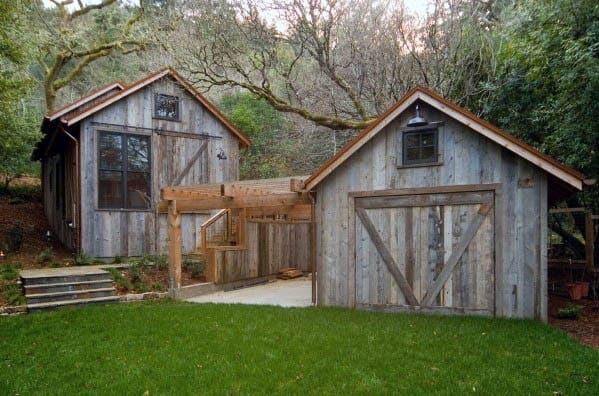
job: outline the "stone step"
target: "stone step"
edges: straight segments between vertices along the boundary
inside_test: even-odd
[[[97,298],[114,296],[116,293],[115,289],[112,287],[94,289],[70,291],[62,292],[46,293],[34,294],[26,296],[28,306],[42,303],[55,302],[62,302],[70,300],[84,300]]]
[[[104,280],[98,280],[75,282],[57,283],[24,285],[25,296],[36,294],[53,293],[92,289],[109,288],[113,286],[113,282],[109,279]]]
[[[110,273],[102,269],[90,268],[89,269],[78,267],[73,268],[65,268],[38,270],[25,270],[21,271],[21,276],[22,282],[25,286],[32,285],[61,284],[92,281],[111,280]]]
[[[36,312],[57,309],[57,308],[74,306],[73,307],[79,306],[83,306],[93,304],[119,302],[121,298],[118,296],[110,296],[106,297],[102,297],[83,299],[70,300],[66,300],[54,302],[49,302],[33,304],[27,304],[28,312]]]

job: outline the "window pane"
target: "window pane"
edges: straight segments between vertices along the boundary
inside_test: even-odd
[[[422,146],[430,146],[434,145],[434,133],[424,133],[420,136],[422,136]]]
[[[98,206],[104,208],[122,208],[122,172],[118,171],[99,171],[98,194]]]
[[[99,167],[102,169],[116,169],[120,170],[122,167],[122,137],[120,134],[101,132],[99,135]]]
[[[436,160],[434,157],[434,146],[431,146],[427,147],[422,147],[421,152],[421,159],[424,160],[429,160],[432,162]]]
[[[419,141],[419,135],[417,134],[407,134],[405,140],[407,147],[418,147],[420,142]]]
[[[127,146],[128,168],[129,171],[138,171],[149,172],[150,138],[145,136],[137,136],[129,135],[127,138]]]
[[[160,94],[155,95],[155,116],[160,118],[164,118],[176,120],[178,119],[178,105],[179,99],[175,96],[166,95]]]
[[[150,184],[150,173],[133,172],[129,172],[127,176],[127,208],[149,208],[150,196],[149,198]]]
[[[420,158],[420,149],[418,148],[407,148],[406,153],[406,158],[408,161],[419,160]]]

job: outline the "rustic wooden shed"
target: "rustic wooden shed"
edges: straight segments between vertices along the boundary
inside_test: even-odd
[[[46,116],[42,125],[44,137],[34,152],[34,158],[42,161],[42,184],[45,211],[55,234],[67,247],[93,257],[138,256],[166,251],[167,239],[167,215],[158,213],[159,192],[162,187],[231,181],[239,178],[239,148],[250,145],[250,141],[207,100],[174,70],[167,68],[152,74],[129,86],[118,82],[110,84]],[[209,210],[187,212],[181,219],[183,252],[188,253],[201,249],[200,226],[215,213]]]
[[[380,310],[478,314],[541,319],[547,319],[546,275],[547,271],[547,218],[548,204],[570,192],[582,189],[584,176],[536,150],[505,132],[424,88],[414,88],[305,181],[303,190],[316,192],[318,304]]]

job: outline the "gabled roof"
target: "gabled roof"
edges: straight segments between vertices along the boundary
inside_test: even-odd
[[[122,91],[126,86],[120,82],[116,81],[108,84],[95,90],[73,102],[66,105],[52,112],[45,116],[46,120],[52,121],[70,112],[111,91],[112,90],[118,91]]]
[[[332,157],[328,160],[307,179],[304,184],[305,190],[311,191],[323,180],[384,128],[416,101],[420,100],[451,117],[510,151],[527,160],[560,180],[581,191],[583,183],[586,178],[583,174],[567,166],[527,144],[517,138],[431,91],[422,87],[415,87],[408,92],[394,105],[376,119],[373,123],[363,130]]]
[[[174,70],[170,68],[165,68],[155,72],[115,93],[109,96],[83,111],[68,114],[60,119],[63,124],[70,126],[75,124],[101,110],[126,97],[134,93],[148,85],[166,76],[172,77],[183,87],[211,113],[220,121],[237,137],[242,145],[249,146],[251,142],[248,137],[244,134],[230,121],[210,102],[205,98],[186,80]]]

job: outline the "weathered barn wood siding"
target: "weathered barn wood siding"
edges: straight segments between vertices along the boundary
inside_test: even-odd
[[[546,319],[546,285],[543,277],[546,269],[545,251],[546,237],[545,222],[547,203],[547,177],[545,172],[429,106],[421,102],[421,112],[427,120],[444,122],[439,134],[442,165],[397,168],[397,159],[401,154],[400,130],[414,114],[413,106],[396,119],[317,186],[317,216],[318,304],[352,306],[356,288],[350,282],[354,275],[349,273],[350,255],[354,254],[352,241],[355,227],[352,204],[348,192],[491,183],[501,183],[501,207],[496,208],[497,221],[495,277],[495,313],[502,316]],[[400,232],[405,220],[400,212],[395,214],[397,218],[380,220],[391,227],[386,232]],[[519,180],[532,179],[531,187],[519,187]],[[381,258],[371,257],[372,264]]]
[[[159,252],[166,252],[167,238],[166,215],[156,215],[156,205],[159,200],[160,188],[172,184],[186,167],[203,142],[207,144],[205,151],[180,181],[181,185],[224,182],[238,179],[239,145],[237,138],[196,100],[170,78],[163,78],[89,117],[81,122],[80,155],[82,171],[81,194],[82,251],[87,255],[96,257],[137,256]],[[152,173],[152,208],[148,210],[97,210],[97,154],[96,135],[98,130],[116,130],[100,123],[146,128],[137,130],[130,128],[129,133],[151,135],[152,153],[151,165]],[[211,216],[210,212],[195,214],[183,214],[182,219],[183,253],[195,252],[201,241],[199,230],[201,224]],[[180,122],[170,121],[153,118],[154,93],[180,96]],[[222,137],[204,139],[190,138],[159,132],[160,129],[184,133],[212,135]],[[226,154],[227,160],[219,160],[216,156],[221,148]]]
[[[294,267],[303,271],[310,271],[310,265],[309,257],[310,249],[309,223],[257,222],[248,220],[246,231],[247,240],[245,249],[237,250],[217,250],[217,283],[224,283],[276,274],[281,268]]]

